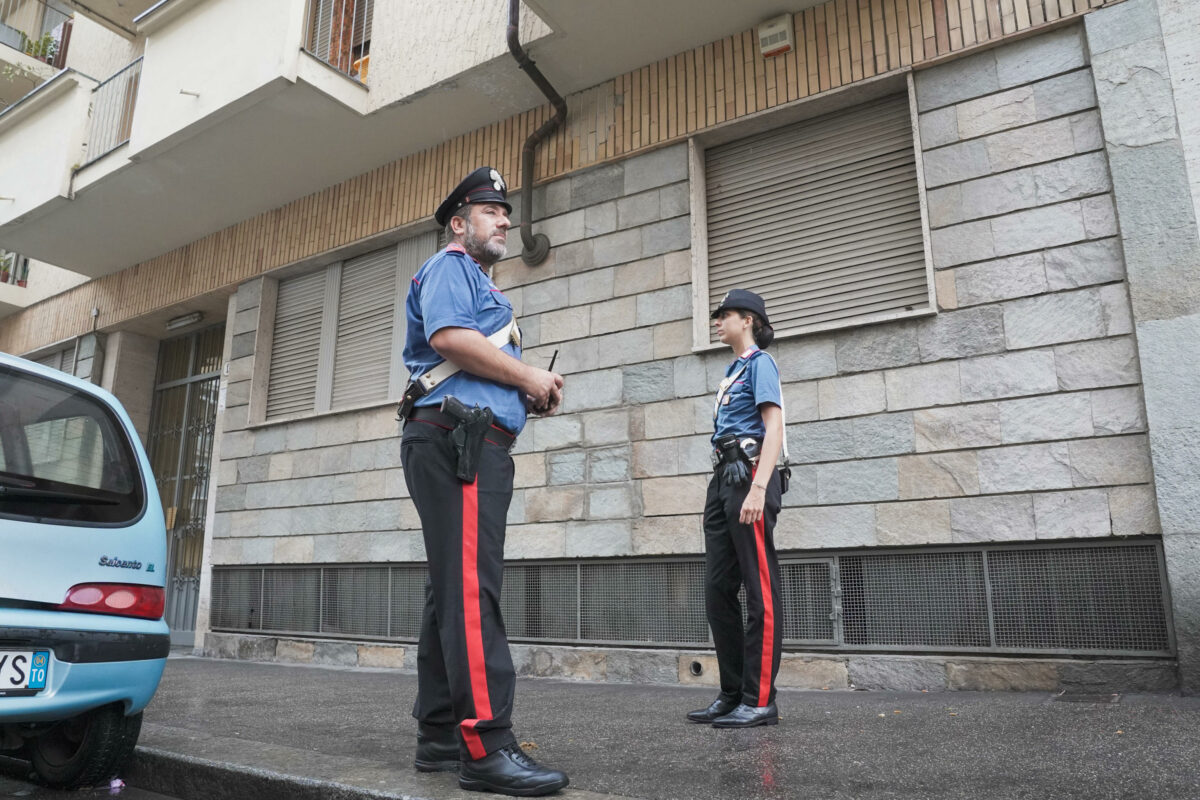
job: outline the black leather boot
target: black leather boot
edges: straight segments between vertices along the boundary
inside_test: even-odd
[[[553,793],[567,786],[569,781],[564,773],[541,766],[524,752],[518,744],[513,743],[491,753],[481,759],[462,761],[459,767],[459,784],[461,788],[474,791],[487,791],[514,796],[539,796]]]
[[[753,707],[743,703],[739,705],[729,713],[718,717],[711,722],[714,728],[745,728],[763,725],[774,725],[778,723],[778,713],[776,705],[772,703],[762,707]]]
[[[727,700],[719,696],[710,706],[705,709],[696,710],[687,712],[687,719],[692,722],[701,723],[709,723],[718,717],[728,714],[736,708],[738,704],[738,700]]]
[[[418,734],[414,766],[417,771],[428,772],[457,771],[459,764],[459,746],[454,736],[432,735],[423,731]]]

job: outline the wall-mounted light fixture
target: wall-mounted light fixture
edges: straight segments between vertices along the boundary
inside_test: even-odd
[[[166,323],[166,330],[175,330],[189,326],[200,322],[203,318],[203,312],[199,311],[195,311],[190,313],[169,319]]]

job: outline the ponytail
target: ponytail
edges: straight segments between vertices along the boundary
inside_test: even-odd
[[[751,316],[753,321],[753,336],[756,344],[761,350],[766,350],[774,340],[774,333],[773,328],[763,322],[759,315],[751,312]]]

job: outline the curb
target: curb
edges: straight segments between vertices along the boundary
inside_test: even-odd
[[[124,779],[128,785],[189,800],[244,800],[249,797],[258,800],[436,800],[420,796],[374,791],[345,784],[300,777],[264,769],[194,757],[149,747],[138,746],[126,769]]]

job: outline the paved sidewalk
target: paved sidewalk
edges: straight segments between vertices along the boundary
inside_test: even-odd
[[[568,800],[618,796],[659,800],[778,798],[861,799],[872,798],[1089,798],[1200,798],[1200,699],[1165,695],[1083,696],[1070,701],[1047,693],[933,693],[780,691],[780,726],[725,732],[683,721],[684,711],[710,703],[712,690],[670,686],[601,684],[529,678],[518,683],[514,730],[535,757],[570,774],[571,787],[560,795]],[[416,686],[416,675],[396,671],[325,668],[171,657],[158,695],[147,711],[138,756],[126,779],[133,785],[186,798],[474,798],[482,795],[460,791],[453,774],[417,774],[412,768],[416,724],[409,715]]]

